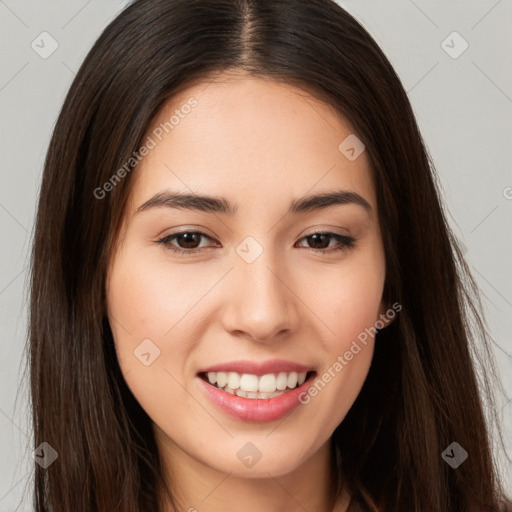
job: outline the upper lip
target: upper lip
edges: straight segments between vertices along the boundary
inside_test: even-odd
[[[234,372],[242,374],[245,373],[260,376],[267,374],[285,372],[295,372],[299,373],[303,372],[314,371],[313,367],[282,359],[276,359],[259,362],[251,360],[242,360],[227,362],[203,368],[198,371],[198,373],[219,372]]]

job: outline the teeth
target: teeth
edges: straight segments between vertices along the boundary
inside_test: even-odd
[[[274,374],[267,374],[260,377],[258,390],[261,392],[271,393],[276,391],[276,378]]]
[[[224,386],[223,390],[231,394],[234,394],[240,397],[253,399],[257,398],[262,399],[268,399],[276,397],[282,395],[285,391],[279,391],[271,393],[259,392],[249,392],[243,391],[240,389],[235,390],[237,391],[230,390],[228,386]]]
[[[288,377],[288,381],[287,386],[292,389],[296,387],[298,379],[298,375],[297,372],[291,372]]]
[[[216,380],[217,384],[220,388],[223,388],[227,383],[227,374],[224,372],[217,372],[217,376]]]
[[[282,390],[286,389],[288,382],[288,376],[286,373],[282,372],[278,374],[276,381],[276,386],[278,390]]]
[[[240,386],[240,376],[238,373],[234,372],[229,372],[228,374],[227,385],[233,390],[238,389]]]
[[[282,392],[268,393],[262,392],[258,392],[259,398],[266,399],[272,398],[281,394],[283,394]]]
[[[207,372],[207,378],[209,383],[231,394],[246,398],[270,398],[281,395],[287,388],[292,389],[303,384],[306,379],[306,372],[296,373],[298,372],[281,372],[277,374],[267,374],[260,376],[252,374],[240,374],[236,372]]]
[[[259,381],[258,376],[250,374],[243,374],[240,378],[240,389],[244,391],[251,392],[258,392],[258,387]]]

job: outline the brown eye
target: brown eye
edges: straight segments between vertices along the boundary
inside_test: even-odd
[[[182,248],[191,249],[195,249],[198,243],[200,243],[201,235],[196,232],[189,232],[185,233],[182,233],[175,236],[177,242],[181,249]]]
[[[318,249],[324,249],[328,247],[330,242],[330,240],[333,238],[329,235],[325,234],[316,234],[306,237],[307,240],[310,245],[312,244],[311,248]]]
[[[303,238],[302,240],[306,240],[309,246],[308,248],[315,251],[324,252],[347,250],[353,248],[356,240],[355,238],[334,233],[324,232],[320,232],[318,233],[314,233]],[[329,244],[333,239],[339,243],[333,246]]]
[[[319,232],[307,236],[300,240],[306,240],[308,245],[307,249],[314,251],[327,253],[353,249],[356,239],[352,237],[326,232]],[[185,232],[170,234],[157,241],[162,244],[167,248],[181,255],[197,253],[201,248],[208,248],[208,246],[200,246],[202,237],[211,241],[213,239],[201,231],[183,231]],[[331,245],[333,239],[338,244]]]
[[[181,254],[198,252],[201,249],[200,244],[202,238],[213,240],[209,236],[202,232],[198,231],[186,231],[178,233],[170,234],[159,240],[157,242],[164,245],[167,248],[173,251]],[[173,241],[177,241],[174,244]]]

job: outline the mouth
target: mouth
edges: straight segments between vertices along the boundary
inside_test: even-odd
[[[288,393],[298,388],[315,377],[317,372],[313,371],[294,372],[296,371],[287,372],[269,373],[261,375],[246,373],[240,373],[232,371],[204,372],[198,373],[198,377],[209,385],[230,395],[235,395],[241,398],[267,400],[275,398]]]

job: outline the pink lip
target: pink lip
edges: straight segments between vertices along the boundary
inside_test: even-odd
[[[300,386],[288,391],[281,395],[274,398],[264,399],[252,399],[235,396],[218,388],[199,377],[197,377],[207,395],[212,401],[216,405],[224,412],[237,419],[248,422],[258,422],[275,421],[287,415],[300,405],[299,396],[308,389],[316,374],[315,372]]]
[[[310,366],[306,366],[298,363],[281,359],[276,359],[262,362],[257,362],[250,360],[243,360],[228,362],[204,368],[198,371],[198,373],[219,372],[232,372],[252,374],[259,376],[267,374],[285,372],[306,372],[314,370],[314,368]]]

